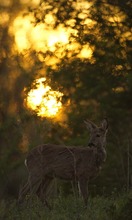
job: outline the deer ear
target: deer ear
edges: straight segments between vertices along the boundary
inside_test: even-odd
[[[88,120],[85,120],[84,122],[88,130],[92,131],[91,132],[96,128],[98,127],[92,122]]]
[[[106,118],[102,120],[104,121],[101,122],[101,126],[106,132],[108,129],[108,120]]]

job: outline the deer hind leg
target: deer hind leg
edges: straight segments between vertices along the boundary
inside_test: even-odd
[[[45,177],[41,182],[41,183],[36,193],[38,197],[39,197],[43,204],[44,203],[50,210],[51,208],[52,207],[48,204],[47,199],[47,198],[49,194],[51,184],[53,181],[53,179],[48,177]]]
[[[85,206],[86,207],[87,207],[88,197],[88,191],[87,180],[85,179],[80,179],[79,182],[79,189],[83,198]]]
[[[30,194],[31,196],[36,193],[41,183],[41,178],[40,180],[39,176],[35,175],[30,175],[27,182],[22,188],[19,193],[18,204],[22,203],[27,194]]]
[[[30,192],[30,188],[29,181],[27,181],[27,183],[20,189],[19,194],[18,200],[18,204],[22,203],[26,195]]]

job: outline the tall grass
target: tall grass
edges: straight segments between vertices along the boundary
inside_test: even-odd
[[[86,210],[83,205],[82,199],[71,196],[64,198],[64,196],[60,196],[55,199],[50,201],[52,205],[52,210],[47,209],[49,208],[44,207],[42,203],[35,197],[29,200],[26,200],[22,205],[18,206],[16,200],[2,200],[0,203],[0,220],[56,220],[132,220],[132,192],[124,193],[120,195],[116,196],[112,196],[106,197],[97,196],[89,199],[89,204]]]

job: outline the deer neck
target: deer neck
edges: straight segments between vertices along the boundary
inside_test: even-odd
[[[97,157],[96,158],[97,166],[100,166],[105,162],[106,158],[106,151],[104,146],[99,146],[101,147],[96,147],[97,151]]]

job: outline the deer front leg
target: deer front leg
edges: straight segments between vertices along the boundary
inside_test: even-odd
[[[77,199],[78,195],[79,197],[78,190],[79,186],[78,188],[78,182],[73,180],[72,182],[71,180],[71,182],[73,193],[76,199]]]
[[[54,179],[50,178],[46,177],[48,178],[44,178],[41,183],[39,188],[38,189],[36,193],[37,195],[40,199],[42,203],[44,203],[51,211],[51,206],[48,204],[47,199],[49,191],[48,191],[50,187],[52,182],[54,181],[52,180]]]
[[[88,181],[86,179],[82,178],[80,179],[79,179],[78,183],[79,191],[80,191],[84,201],[85,207],[87,207],[88,197],[88,187],[87,183]]]

